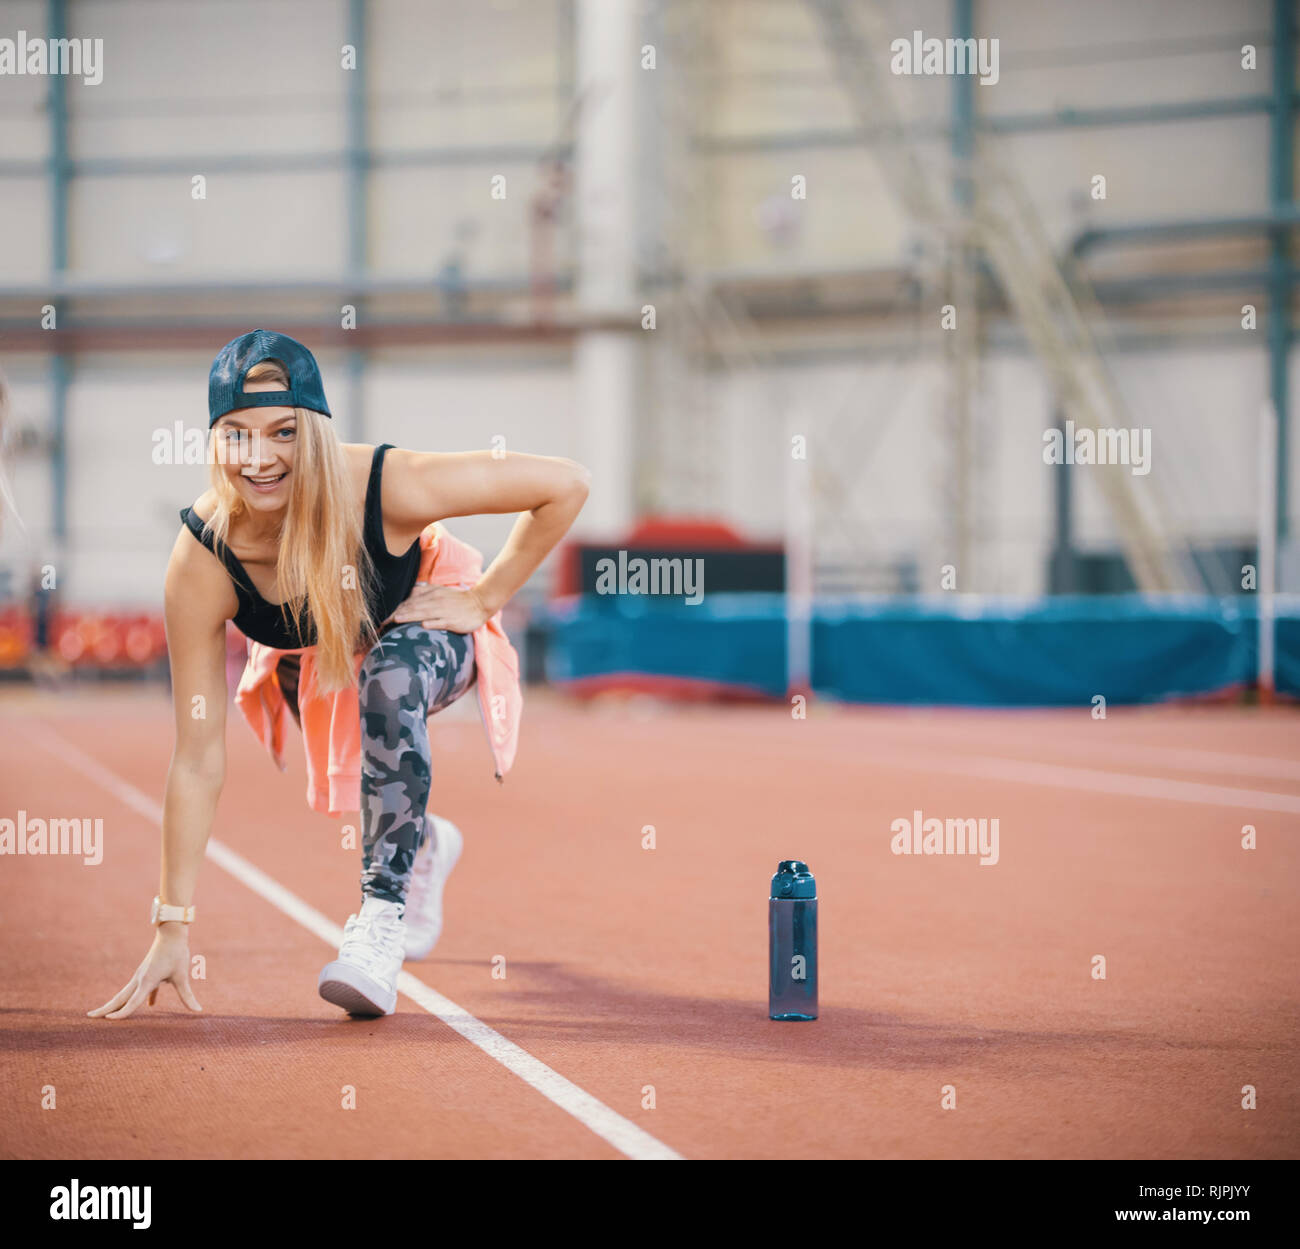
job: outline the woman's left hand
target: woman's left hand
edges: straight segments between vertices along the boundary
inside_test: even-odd
[[[419,622],[426,628],[465,634],[474,632],[488,620],[491,614],[474,589],[466,590],[417,582],[408,598],[398,607],[389,620],[395,623]]]

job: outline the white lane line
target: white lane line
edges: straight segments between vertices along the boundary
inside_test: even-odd
[[[398,989],[624,1155],[635,1160],[682,1160],[681,1155],[425,984],[405,970],[399,974]],[[245,886],[335,949],[342,941],[342,929],[254,865],[214,837],[207,844],[207,857]],[[163,807],[46,725],[26,729],[27,739],[41,742],[52,753],[118,798],[123,804],[161,827]]]
[[[1174,770],[1204,773],[1218,771],[1235,776],[1280,780],[1300,781],[1300,761],[1281,758],[1187,748],[1138,746],[1115,741],[1097,749],[1092,744],[1078,747],[1080,753],[1088,753],[1095,762],[1116,764],[1143,763],[1166,766]],[[1041,749],[1042,741],[1021,743],[1026,749]]]
[[[885,765],[917,771],[963,775],[1028,784],[1222,807],[1300,814],[1300,795],[1283,794],[1061,765],[1040,764],[997,757],[971,755],[923,756],[893,752],[872,751],[864,762],[868,766]]]
[[[1144,746],[1117,739],[1061,740],[1057,733],[1061,722],[1044,719],[1037,737],[1006,733],[1005,725],[986,720],[961,729],[948,720],[942,725],[922,722],[919,717],[887,723],[884,719],[864,720],[857,726],[862,735],[845,743],[852,750],[873,749],[876,742],[884,742],[887,748],[942,749],[967,747],[992,732],[999,747],[1009,752],[1020,751],[1063,753],[1076,760],[1120,767],[1145,764],[1167,767],[1176,771],[1219,772],[1238,777],[1254,777],[1270,780],[1300,781],[1300,760],[1278,757],[1180,747]],[[734,724],[727,727],[728,736],[743,735],[771,740],[770,727],[762,724]]]
[[[1300,761],[1282,758],[1189,748],[1141,746],[1121,741],[1045,742],[1042,736],[1034,738],[999,736],[999,745],[1008,750],[1018,750],[1063,752],[1077,759],[1085,758],[1095,764],[1121,766],[1146,764],[1167,767],[1175,771],[1220,772],[1237,777],[1256,777],[1268,780],[1300,781]],[[963,744],[971,742],[972,733],[960,734],[947,729],[928,738],[930,742]],[[1051,732],[1054,726],[1044,725],[1044,731]],[[894,744],[902,744],[895,735]]]
[[[877,747],[874,742],[846,739],[818,748],[824,757],[830,752],[860,768],[895,768],[909,771],[970,776],[1011,782],[1223,807],[1300,814],[1300,795],[1222,786],[1099,769],[1018,760],[1002,756],[947,753],[948,741],[935,741],[932,752],[918,753],[922,744],[916,743],[911,750]],[[765,731],[749,735],[776,741]]]

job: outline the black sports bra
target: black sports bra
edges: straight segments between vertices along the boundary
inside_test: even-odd
[[[421,551],[418,539],[400,556],[389,553],[384,537],[382,515],[382,482],[383,460],[392,444],[383,444],[374,448],[365,501],[364,540],[375,574],[368,598],[372,619],[378,627],[409,595],[418,575]],[[286,620],[281,605],[268,602],[257,590],[242,564],[224,544],[218,551],[213,534],[204,532],[204,522],[189,508],[180,510],[180,517],[194,537],[221,559],[231,577],[238,598],[239,608],[233,619],[235,626],[249,639],[277,649],[294,649],[315,644],[315,628],[305,603],[300,621],[302,627],[301,640]]]

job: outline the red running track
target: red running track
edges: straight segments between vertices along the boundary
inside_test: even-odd
[[[448,888],[446,931],[431,958],[406,967],[420,983],[388,1019],[353,1022],[316,996],[316,975],[334,947],[214,861],[204,865],[191,950],[205,959],[201,1016],[186,1014],[171,989],[127,1022],[85,1018],[126,980],[151,939],[146,913],[157,883],[157,807],[171,747],[170,708],[161,689],[130,693],[6,694],[0,702],[0,817],[102,817],[106,851],[96,867],[63,856],[1,856],[0,1155],[7,1158],[302,1157],[879,1157],[1224,1158],[1295,1157],[1299,1143],[1300,718],[1290,711],[1219,708],[1028,712],[901,711],[813,707],[805,721],[783,708],[671,708],[640,701],[576,708],[547,695],[530,697],[517,768],[497,786],[477,718],[456,708],[434,720],[435,807],[464,828],[467,848]],[[335,926],[357,905],[358,854],[340,846],[340,823],[307,810],[300,762],[281,776],[238,720],[231,719],[229,776],[213,837]],[[766,886],[780,858],[807,859],[820,882],[821,1019],[806,1025],[766,1019]],[[924,816],[999,819],[999,862],[891,853],[892,820]],[[426,1007],[461,1011],[470,1040]],[[1243,825],[1256,828],[1257,849],[1242,848]],[[1093,956],[1106,957],[1106,979],[1093,979]]]

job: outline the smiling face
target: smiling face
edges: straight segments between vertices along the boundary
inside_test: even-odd
[[[248,509],[265,514],[283,511],[287,507],[294,463],[297,434],[297,419],[293,408],[276,406],[239,409],[226,414],[214,424],[215,452],[222,472]],[[243,388],[246,393],[282,390],[284,386],[273,382],[246,382]]]

